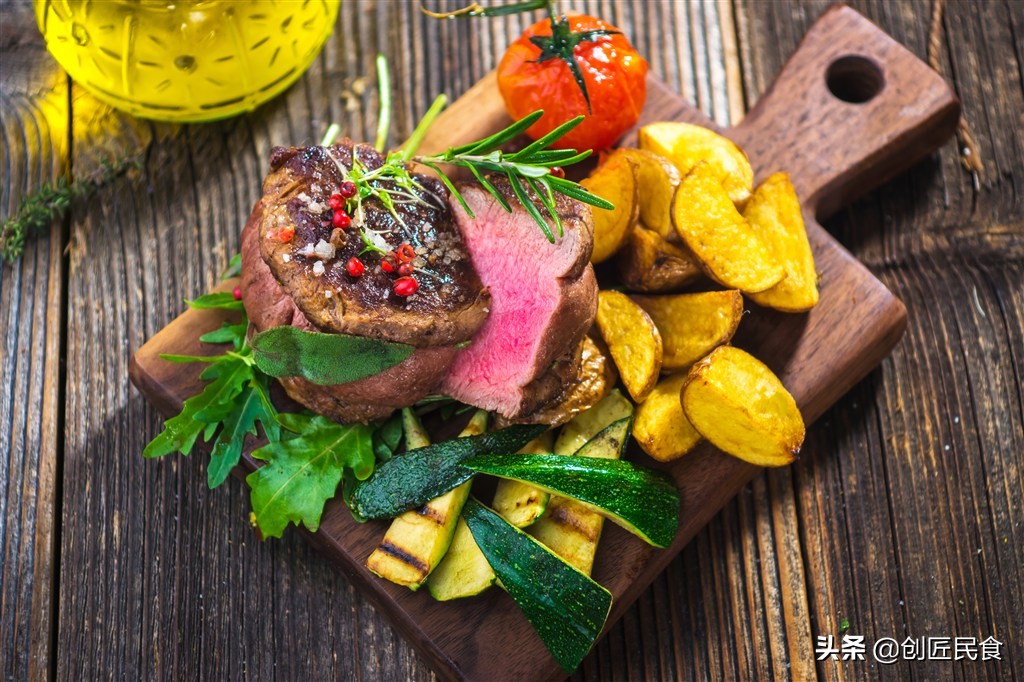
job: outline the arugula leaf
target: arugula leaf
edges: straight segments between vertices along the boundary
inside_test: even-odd
[[[222,272],[220,277],[222,281],[239,276],[241,272],[241,253],[236,253],[230,260],[226,269]]]
[[[246,435],[257,435],[256,421],[260,422],[269,441],[274,442],[280,440],[280,426],[276,420],[277,413],[269,398],[269,393],[264,378],[255,375],[236,402],[233,411],[223,420],[223,427],[213,449],[208,467],[208,486],[212,489],[223,483],[240,460]]]
[[[409,345],[356,336],[305,331],[291,326],[279,326],[257,334],[250,340],[256,365],[263,372],[273,377],[301,377],[319,385],[329,385],[352,382],[373,375],[402,362],[412,354],[414,348]]]
[[[212,292],[203,295],[194,300],[190,301],[186,299],[186,303],[193,309],[215,309],[244,310],[243,301],[234,298],[233,292]]]
[[[443,494],[472,477],[475,472],[461,465],[462,461],[486,453],[514,453],[549,428],[545,425],[514,425],[501,430],[472,437],[454,439],[415,449],[380,465],[373,476],[359,484],[353,492],[351,508],[354,514],[366,518],[392,518]]]
[[[232,343],[236,349],[240,349],[244,343],[248,327],[248,323],[232,324],[226,321],[220,328],[214,331],[202,335],[198,338],[202,342],[210,344],[219,344]]]
[[[378,462],[384,462],[390,460],[394,455],[403,435],[403,429],[402,412],[396,412],[393,416],[378,427],[373,434],[373,448],[375,456]]]
[[[185,401],[181,413],[165,422],[163,431],[147,445],[142,456],[149,458],[159,457],[177,451],[187,457],[199,435],[211,427],[215,429],[219,421],[229,413],[233,399],[241,393],[245,384],[253,379],[253,369],[242,359],[231,358],[210,366],[200,375],[205,379],[213,379],[199,394]],[[205,441],[212,435],[211,431],[206,434]]]
[[[345,469],[351,469],[357,479],[365,479],[373,471],[374,461],[372,442],[373,427],[361,424],[339,425],[321,416],[307,417],[306,427],[297,438],[270,444],[254,451],[251,456],[267,463],[245,479],[251,489],[251,503],[257,525],[265,537],[280,537],[289,523],[301,524],[311,531],[318,529],[325,502],[334,497]]]

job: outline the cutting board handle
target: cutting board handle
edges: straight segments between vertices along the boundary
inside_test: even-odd
[[[950,137],[959,119],[959,101],[944,80],[922,61],[864,17],[846,6],[836,5],[826,12],[812,27],[773,84],[729,137],[741,138],[754,168],[788,171],[808,212],[821,220],[917,162]]]

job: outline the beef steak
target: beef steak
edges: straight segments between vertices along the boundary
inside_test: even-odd
[[[593,246],[593,227],[589,206],[556,194],[556,207],[565,233],[551,245],[528,212],[515,199],[508,184],[495,179],[494,184],[506,195],[513,210],[510,214],[480,185],[464,183],[458,189],[476,217],[471,218],[457,202],[451,201],[456,221],[482,282],[491,290],[491,313],[468,347],[459,352],[441,387],[442,392],[468,404],[498,412],[509,419],[521,416],[560,396],[567,383],[574,381],[579,369],[578,346],[594,321],[597,305],[597,282],[589,262]]]
[[[317,413],[340,422],[365,422],[386,417],[396,409],[413,404],[435,389],[449,368],[458,349],[453,346],[432,346],[417,349],[403,362],[376,375],[345,384],[326,386],[318,385],[301,378],[278,379],[290,397]],[[262,199],[256,206],[242,234],[241,243],[242,263],[241,286],[243,300],[249,319],[257,331],[289,324],[309,331],[323,331],[312,324],[277,281],[260,255],[257,230],[262,217],[263,205]]]
[[[354,224],[347,230],[333,228],[328,200],[352,169],[354,158],[364,173],[379,168],[386,159],[370,146],[346,140],[332,146],[274,148],[271,158],[271,171],[264,181],[260,217],[257,223],[259,251],[278,282],[306,318],[321,330],[400,342],[419,347],[452,345],[470,339],[487,317],[489,298],[464,248],[447,203],[448,191],[438,180],[415,174],[416,185],[404,188],[385,178],[372,181],[378,189],[394,191],[394,214],[373,195],[363,199],[364,221],[354,216]],[[381,270],[381,254],[368,250],[364,236],[378,248],[392,252],[405,242],[412,245],[419,257],[415,275],[420,286],[414,295],[406,297],[393,293],[395,275]],[[363,260],[366,272],[357,278],[348,274],[345,265],[352,256]],[[291,239],[280,239],[282,229],[295,231]]]

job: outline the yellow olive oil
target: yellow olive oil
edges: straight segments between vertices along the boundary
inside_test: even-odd
[[[283,91],[308,68],[334,27],[340,0],[34,0],[36,20],[51,53],[75,81],[110,105],[141,117],[171,121],[201,121],[226,117],[252,109]]]

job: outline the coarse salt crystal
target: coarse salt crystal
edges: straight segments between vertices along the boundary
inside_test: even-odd
[[[325,270],[324,265],[322,261],[316,261],[313,266],[313,273],[318,276],[324,275]]]
[[[313,254],[323,260],[329,260],[334,258],[336,251],[334,245],[321,238],[313,248]]]
[[[300,249],[298,253],[303,256],[308,258],[313,255],[315,247],[313,243],[309,243],[304,246]]]
[[[325,298],[329,299],[331,298],[333,294],[332,290],[328,290],[330,289],[324,291]]]
[[[284,263],[289,263],[291,259],[291,255],[286,253],[282,254],[281,258]]]

